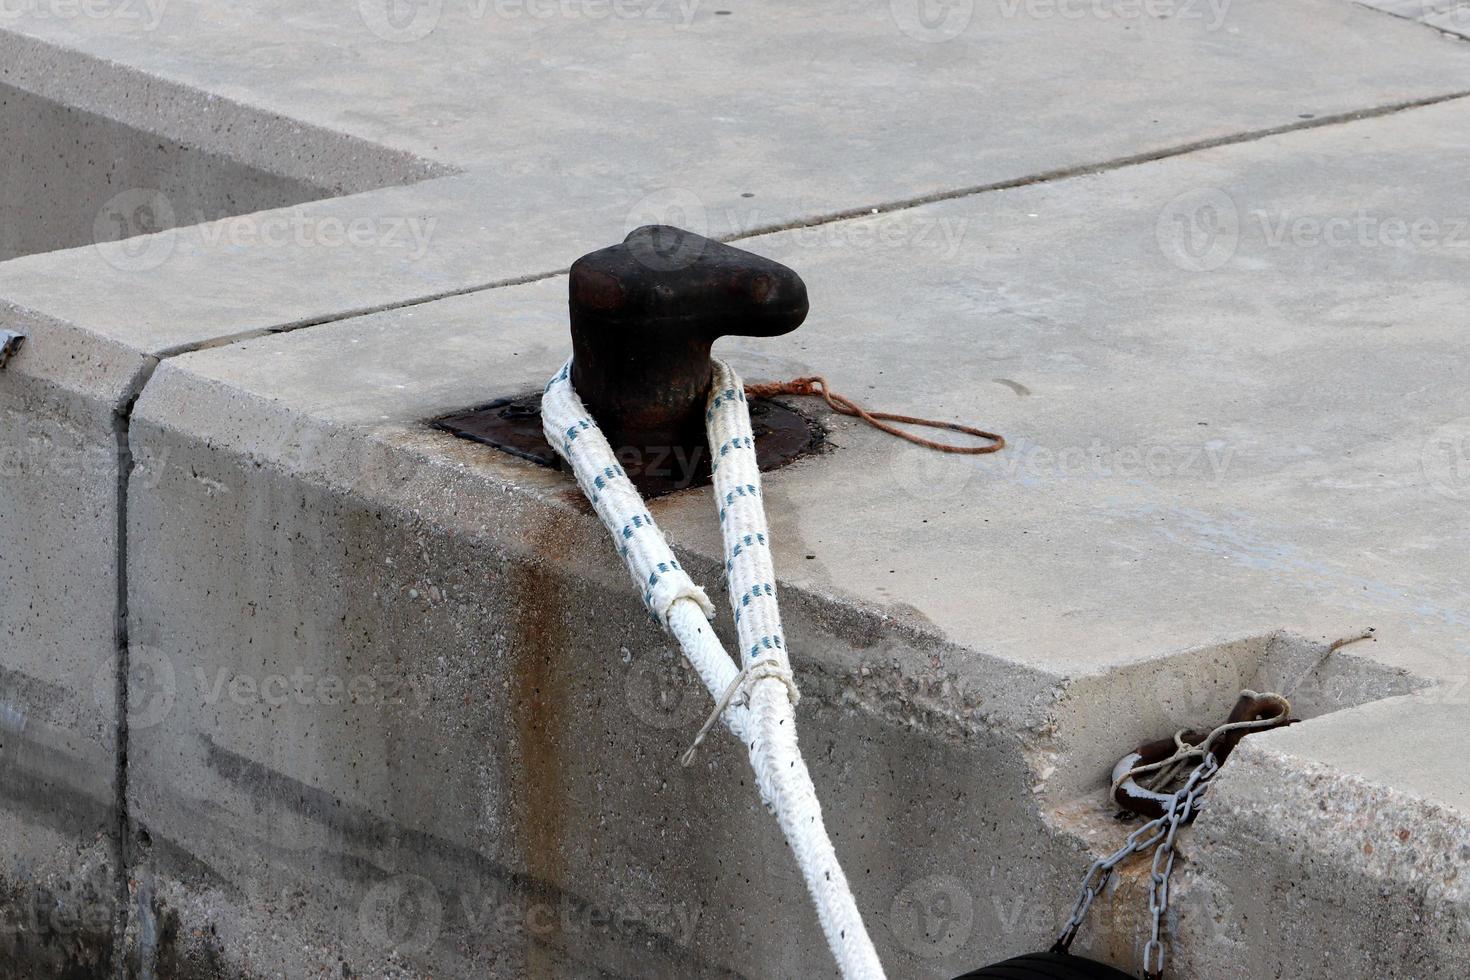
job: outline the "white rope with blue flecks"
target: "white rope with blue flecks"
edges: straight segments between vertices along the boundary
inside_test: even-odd
[[[725,546],[725,570],[743,666],[738,670],[708,623],[715,611],[706,594],[682,570],[640,496],[572,386],[569,361],[547,384],[542,401],[543,426],[549,442],[564,458],[616,544],[652,615],[671,632],[716,701],[716,714],[747,747],[762,800],[777,819],[804,875],[825,936],[843,977],[855,980],[882,978],[884,973],[825,829],[815,791],[797,743],[794,707],[798,697],[781,622],[758,468],[743,383],[729,366],[716,359],[706,418],[708,441],[712,451],[713,482]]]

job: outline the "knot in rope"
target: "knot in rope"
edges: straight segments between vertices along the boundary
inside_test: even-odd
[[[708,733],[738,696],[744,696],[747,703],[749,696],[745,689],[754,682],[765,679],[779,680],[786,686],[790,703],[793,708],[799,704],[801,696],[791,671],[774,660],[765,659],[747,664],[737,675],[720,698],[700,729],[691,745],[681,757],[681,765],[687,767],[692,764],[696,751]]]

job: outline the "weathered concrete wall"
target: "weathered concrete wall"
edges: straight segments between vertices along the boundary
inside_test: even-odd
[[[288,976],[341,960],[359,975],[583,975],[598,968],[655,976],[822,974],[828,959],[785,848],[748,787],[739,750],[718,741],[692,771],[674,762],[708,701],[634,600],[601,530],[562,476],[442,435],[417,422],[464,401],[478,382],[455,350],[405,349],[391,374],[367,381],[401,319],[388,314],[360,330],[334,327],[355,351],[302,335],[183,358],[163,366],[136,410],[131,438],[147,488],[130,506],[135,641],[168,679],[166,708],[131,726],[131,809],[151,842],[139,865],[153,899],[201,929],[225,961]],[[946,643],[918,618],[790,587],[784,604],[804,695],[802,721],[822,800],[881,951],[896,976],[953,975],[988,959],[1047,945],[1088,861],[1126,832],[1103,805],[1102,775],[1121,746],[1220,711],[1242,686],[1271,687],[1313,678],[1298,702],[1308,717],[1410,688],[1413,677],[1345,655],[1314,675],[1324,647],[1281,635],[1217,645],[1066,678]],[[1083,948],[1131,964],[1144,928],[1139,904],[1120,898],[1084,936]],[[290,348],[272,387],[336,366],[333,385],[284,400],[216,379]],[[464,365],[379,401],[371,389],[428,361]],[[666,528],[706,509],[699,490],[653,503]],[[697,547],[680,556],[699,581],[718,581],[715,560]],[[772,476],[771,500],[804,470],[846,464],[817,457]],[[447,318],[476,319],[485,299],[452,300]],[[763,927],[777,917],[789,938],[770,944]]]
[[[327,196],[329,191],[296,180],[271,174],[196,148],[0,84],[0,131],[7,133],[0,155],[0,259],[115,240],[244,213],[281,207]]]
[[[162,234],[0,264],[0,323],[29,337],[0,375],[0,782],[0,902],[0,962],[12,976],[112,976],[125,920],[128,852],[136,842],[125,826],[126,731],[117,709],[127,685],[124,539],[121,524],[131,473],[127,430],[132,404],[165,347],[203,343],[236,329],[289,322],[300,314],[288,298],[254,280],[247,290],[179,266],[190,249],[210,252],[217,270],[240,245],[231,226],[216,222],[181,240]],[[0,259],[118,239],[145,232],[452,172],[450,168],[169,83],[156,77],[0,31],[0,131]],[[290,239],[265,250],[259,261],[295,270],[311,243]],[[133,666],[132,692],[146,700],[151,680],[145,660]],[[392,260],[381,249],[355,249],[349,262]],[[212,316],[191,316],[181,291],[212,308]],[[181,289],[166,288],[170,262]]]
[[[820,935],[776,827],[751,793],[740,750],[717,739],[692,770],[674,761],[703,716],[707,697],[633,601],[598,529],[558,492],[547,498],[482,481],[457,458],[385,455],[346,438],[307,432],[241,404],[238,419],[259,435],[245,455],[199,443],[177,429],[176,411],[196,396],[165,379],[142,404],[133,435],[142,473],[166,456],[133,508],[135,641],[171,678],[167,711],[131,725],[132,811],[153,842],[141,865],[158,895],[218,938],[232,961],[291,976],[342,960],[358,975],[390,975],[397,963],[412,975],[567,976],[609,972],[645,976],[807,976],[829,969],[821,941],[769,943],[767,922],[810,938]],[[825,808],[887,956],[901,975],[962,966],[1001,944],[1018,950],[1037,937],[1002,933],[1000,918],[980,909],[961,935],[924,936],[920,910],[899,894],[953,868],[957,851],[1003,908],[1050,890],[1049,908],[1064,899],[1046,868],[1079,864],[1076,843],[1055,840],[1039,820],[1017,734],[1050,694],[1052,677],[1015,675],[960,718],[951,703],[917,729],[903,724],[949,676],[928,662],[965,653],[808,598],[792,597],[788,632],[803,650],[804,722]]]
[[[246,454],[196,442],[169,423],[199,392],[169,371],[141,405],[133,439],[148,486],[133,506],[135,648],[156,664],[163,698],[131,725],[132,811],[149,839],[136,868],[149,887],[135,922],[175,913],[194,926],[181,948],[265,975],[298,975],[342,961],[357,975],[585,976],[605,971],[643,976],[804,976],[825,973],[827,955],[783,843],[746,784],[742,752],[717,738],[690,771],[674,763],[708,700],[628,593],[594,523],[557,493],[546,499],[482,481],[462,464],[483,451],[440,443],[434,456],[392,453],[343,433],[313,433],[245,400],[231,418],[253,434]],[[1047,943],[1087,861],[1126,829],[1108,819],[1099,782],[1114,747],[1202,716],[1242,688],[1302,677],[1323,650],[1281,636],[1212,648],[1073,683],[982,660],[922,634],[796,592],[785,603],[805,699],[801,718],[823,803],[886,962],[897,976],[944,975]],[[1309,717],[1413,682],[1346,657],[1298,701]],[[1132,963],[1145,925],[1136,881],[1100,908],[1083,946],[1122,964]],[[1175,904],[1189,961],[1215,961],[1219,945],[1196,929],[1253,893],[1233,880]],[[1228,865],[1242,845],[1219,848],[1214,837],[1185,850]],[[1296,867],[1293,853],[1263,849],[1248,859]],[[774,918],[798,940],[769,944],[762,927]],[[689,567],[711,581],[715,569],[695,555]]]
[[[1289,689],[1311,727],[1354,714],[1351,707],[1451,679],[1458,607],[1440,588],[1455,564],[1441,545],[1415,547],[1412,564],[1364,552],[1357,533],[1414,541],[1419,521],[1454,508],[1421,465],[1423,416],[1462,412],[1459,388],[1422,389],[1426,359],[1448,356],[1439,338],[1315,324],[1297,308],[1297,264],[1316,257],[1287,249],[1265,266],[1244,238],[1241,270],[1182,281],[1157,238],[1157,212],[1206,178],[1268,175],[1288,212],[1332,162],[1349,203],[1378,171],[1347,130],[1313,138],[1312,177],[1287,178],[1276,160],[1305,135],[1110,176],[1107,208],[1090,179],[937,206],[914,218],[972,220],[1016,245],[1005,257],[974,241],[957,260],[894,265],[874,218],[837,253],[822,252],[799,230],[753,243],[801,268],[831,313],[791,340],[730,345],[753,375],[786,376],[814,369],[812,350],[921,407],[1023,427],[1050,450],[1114,444],[1187,446],[1228,427],[1231,466],[1208,476],[1185,466],[1120,474],[1041,467],[1023,444],[1015,460],[917,462],[875,434],[828,417],[833,452],[772,473],[766,489],[793,632],[802,638],[808,744],[871,925],[897,974],[938,975],[1047,942],[1087,861],[1127,833],[1102,804],[1102,777],[1120,748],[1223,713],[1240,687]],[[826,961],[768,822],[732,787],[694,791],[672,761],[684,744],[679,725],[639,727],[628,686],[660,641],[638,618],[621,569],[564,477],[428,430],[426,418],[537,384],[563,356],[565,282],[555,278],[172,358],[154,377],[134,416],[133,443],[152,489],[132,502],[133,602],[182,693],[161,723],[134,732],[134,814],[150,828],[152,892],[188,921],[213,924],[227,962],[238,947],[276,971],[342,957],[365,974],[477,968],[579,975],[564,926],[525,936],[510,928],[539,903],[518,892],[488,904],[511,924],[480,941],[473,930],[500,875],[582,908],[645,908],[655,895],[717,917],[674,970],[822,971]],[[1317,513],[1306,488],[1357,483],[1342,403],[1295,396],[1295,361],[1326,356],[1375,392],[1382,464],[1395,478],[1334,500],[1334,515]],[[1215,964],[1265,895],[1228,877],[1190,878],[1212,859],[1192,834],[1181,859],[1178,961]],[[421,720],[399,705],[365,713],[284,694],[298,661],[344,690],[352,677],[428,675],[445,713]],[[719,544],[703,493],[661,499],[655,510],[698,579],[716,582]],[[1132,868],[1082,941],[1111,962],[1136,965],[1145,905]],[[348,869],[344,833],[279,799],[353,814],[395,845]],[[548,751],[521,715],[526,676],[551,683],[563,738]],[[1454,139],[1439,122],[1464,110],[1447,107],[1373,125],[1383,144]],[[1091,248],[1130,273],[1063,289],[1068,250]],[[761,939],[744,893],[808,926],[778,947]],[[586,651],[587,679],[540,671],[546,636]],[[450,841],[460,868],[426,858],[404,879],[403,841]],[[1029,395],[929,378],[970,378],[988,364],[1007,364]],[[949,344],[898,361],[884,352],[895,325]],[[1213,323],[1211,365],[1178,356],[1187,323]],[[1312,857],[1289,833],[1259,853],[1299,873]],[[564,792],[566,820],[535,838],[526,813]],[[1327,643],[1368,620],[1383,638],[1322,660]],[[1358,255],[1359,290],[1397,275],[1396,259]],[[1005,295],[953,284],[981,263]],[[1268,289],[1267,313],[1241,319],[1234,304]],[[1260,963],[1298,962],[1266,931]],[[709,760],[738,780],[740,764],[726,746]],[[885,283],[882,299],[841,287],[856,280]],[[1200,374],[1215,366],[1243,372],[1212,388]],[[1431,936],[1423,945],[1442,970],[1450,946]],[[1292,350],[1262,364],[1259,348],[1274,341]],[[198,832],[205,815],[242,835]],[[287,844],[262,868],[260,840]],[[1427,765],[1443,775],[1454,757],[1436,750]],[[1453,185],[1447,168],[1414,193]],[[713,870],[695,858],[729,843]],[[983,314],[983,344],[964,331]],[[1238,384],[1260,394],[1245,413]]]
[[[22,349],[0,377],[0,625],[0,828],[0,889],[4,902],[0,933],[0,959],[40,975],[84,975],[110,965],[117,905],[118,831],[117,651],[125,636],[119,616],[119,470],[126,466],[126,441],[119,415],[135,395],[151,366],[148,358],[27,311],[8,306],[0,312],[8,326],[46,335],[47,344]]]

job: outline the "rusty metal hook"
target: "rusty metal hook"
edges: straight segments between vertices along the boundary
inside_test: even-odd
[[[1181,743],[1194,747],[1208,746],[1208,750],[1221,765],[1243,738],[1250,733],[1296,724],[1298,720],[1290,716],[1291,706],[1285,698],[1274,694],[1263,695],[1248,691],[1242,693],[1226,722],[1212,732],[1184,731],[1173,737],[1155,740],[1143,744],[1116,763],[1111,774],[1114,800],[1126,810],[1151,818],[1162,817],[1173,804],[1175,794],[1144,787],[1135,775],[1139,769],[1160,765],[1179,753]],[[1195,814],[1191,811],[1183,822],[1191,822]],[[1272,723],[1249,727],[1255,723],[1268,721]]]

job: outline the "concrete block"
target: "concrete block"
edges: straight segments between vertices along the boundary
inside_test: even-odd
[[[750,793],[737,747],[716,745],[689,771],[675,761],[705,711],[704,697],[626,590],[623,570],[550,472],[536,489],[486,479],[484,451],[420,431],[411,459],[303,423],[255,399],[220,390],[231,420],[259,436],[243,457],[194,440],[161,419],[201,395],[186,372],[170,368],[135,424],[141,471],[167,448],[155,491],[133,511],[132,532],[151,544],[137,552],[137,641],[167,666],[168,710],[132,727],[133,809],[152,842],[139,868],[151,876],[153,905],[138,916],[179,914],[214,940],[226,961],[288,976],[344,961],[355,974],[579,975],[609,969],[654,976],[801,975],[827,969],[821,943],[768,944],[762,931],[772,916],[816,928],[777,831]],[[945,649],[869,616],[844,613],[836,631],[797,594],[789,630],[813,653],[802,672],[816,708],[813,751],[831,759],[820,779],[837,826],[872,808],[875,784],[901,803],[879,856],[866,856],[861,886],[876,906],[939,868],[917,873],[902,856],[966,821],[968,801],[1002,791],[1010,806],[1030,806],[1020,758],[993,750],[981,713],[1016,714],[1048,691],[1052,679],[1029,673],[1013,678],[1007,705],[975,706],[928,741],[975,781],[937,795],[886,721],[843,701],[900,699],[917,645]],[[919,965],[935,954],[917,925],[900,923],[894,953]],[[1037,828],[1013,820],[1017,863],[1052,846]],[[851,675],[857,649],[874,664],[866,693]],[[1030,888],[1020,869],[1006,869],[1008,889]],[[913,802],[939,795],[946,801],[921,814]],[[712,562],[697,558],[699,575],[714,578]]]
[[[1180,919],[1180,925],[1194,936],[1180,965],[1184,975],[1207,978],[1253,975],[1338,975],[1429,980],[1463,976],[1465,945],[1470,936],[1470,787],[1462,760],[1463,740],[1470,718],[1464,700],[1439,693],[1380,701],[1318,722],[1247,741],[1213,792],[1189,849],[1188,871],[1180,886],[1189,906],[1215,912]],[[1232,907],[1223,907],[1218,897],[1228,895]]]
[[[0,625],[0,762],[8,789],[0,811],[0,888],[6,903],[0,958],[20,976],[112,975],[126,905],[125,727],[117,709],[127,662],[121,518],[132,473],[126,429],[133,402],[168,345],[199,345],[234,332],[288,325],[303,314],[269,285],[278,275],[212,291],[197,288],[213,269],[230,266],[231,240],[206,227],[120,242],[38,254],[0,264],[0,325],[27,338],[0,370],[0,500]],[[143,182],[175,204],[215,216],[327,194],[293,175],[273,174],[7,84],[0,112],[18,136],[7,143],[7,179],[0,193],[5,255],[112,238],[109,215],[131,222],[156,201],[127,189],[103,202],[123,184]],[[152,259],[172,260],[174,234],[196,241],[211,257],[183,269],[177,293],[165,288]],[[294,241],[263,254],[281,272],[299,263],[289,253],[311,250]],[[135,694],[147,700],[147,657],[132,665]],[[357,261],[382,261],[383,249],[356,249]],[[348,185],[370,169],[358,159]],[[179,296],[209,296],[191,309]],[[252,113],[244,109],[234,120],[245,129]]]
[[[887,215],[854,222],[834,250],[796,229],[750,243],[802,271],[813,295],[814,321],[790,338],[732,343],[725,350],[753,380],[821,371],[885,408],[978,421],[1013,436],[1011,456],[929,460],[845,419],[822,417],[834,450],[770,474],[766,494],[804,700],[803,731],[832,823],[880,948],[897,975],[946,973],[1047,943],[1088,860],[1126,834],[1102,800],[1106,765],[1140,741],[1223,716],[1240,686],[1285,688],[1314,726],[1344,724],[1358,705],[1417,690],[1450,699],[1463,670],[1454,522],[1456,469],[1441,472],[1434,431],[1470,411],[1461,386],[1432,384],[1463,360],[1452,335],[1455,259],[1426,246],[1414,308],[1386,300],[1403,256],[1352,241],[1336,252],[1299,229],[1273,239],[1277,216],[1438,215],[1455,194],[1463,106],[1453,105],[923,208],[907,218],[977,227],[953,257],[883,246]],[[344,963],[367,976],[459,971],[562,976],[625,961],[631,943],[652,975],[798,975],[827,968],[792,870],[724,744],[688,773],[672,763],[700,714],[683,683],[648,678],[645,664],[673,671],[667,643],[641,617],[602,532],[561,475],[432,430],[435,415],[536,386],[564,357],[564,281],[552,278],[169,358],[137,405],[131,441],[150,488],[130,503],[130,597],[137,637],[173,675],[169,709],[132,733],[130,806],[151,840],[138,868],[151,884],[137,923],[175,915],[198,931],[187,952],[273,975]],[[1204,189],[1231,201],[1240,223],[1227,255],[1213,268],[1188,268],[1169,219]],[[689,490],[652,505],[697,580],[717,582],[718,536],[705,494]],[[1132,963],[1141,924],[1123,892],[1082,943],[1098,956]],[[1328,977],[1321,945],[1294,959],[1281,946],[1305,934],[1262,933],[1260,959]],[[1300,284],[1331,261],[1348,305],[1324,316]],[[1224,915],[1247,915],[1264,898],[1214,871]],[[297,694],[296,667],[336,692],[359,686],[356,705]],[[1200,963],[1214,940],[1184,921],[1176,955]],[[643,938],[592,923],[629,908],[643,912]],[[1381,181],[1410,157],[1432,161],[1411,189]],[[1378,638],[1326,656],[1328,643],[1368,625]],[[1284,875],[1304,873],[1306,858],[1279,845]],[[1372,428],[1376,477],[1353,455]],[[1430,970],[1452,970],[1447,946],[1429,945]],[[700,918],[689,936],[660,902]],[[764,922],[779,921],[794,938],[769,943]],[[1345,393],[1300,382],[1325,370]],[[1069,278],[1080,260],[1110,274]]]
[[[223,158],[185,144],[160,140],[158,135],[5,85],[0,86],[0,125],[8,134],[5,179],[0,185],[0,208],[6,217],[0,236],[0,261],[23,255],[127,238],[142,232],[160,232],[178,226],[181,215],[206,214],[214,218],[286,206],[326,196],[323,190]],[[146,261],[146,251],[139,251],[138,261]]]
[[[799,10],[763,1],[725,12],[694,3],[423,2],[404,9],[383,0],[312,1],[260,9],[227,3],[167,4],[151,17],[16,17],[5,28],[22,38],[107,61],[435,162],[497,177],[520,204],[520,221],[487,227],[486,252],[522,247],[553,233],[564,202],[615,203],[624,228],[661,220],[717,237],[791,225],[816,218],[1098,166],[1284,126],[1459,92],[1470,52],[1421,26],[1336,0],[1245,0],[1102,5],[1039,0],[962,4],[931,24],[913,0],[814,3]],[[56,83],[70,91],[94,89],[84,72]]]

